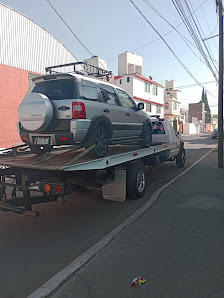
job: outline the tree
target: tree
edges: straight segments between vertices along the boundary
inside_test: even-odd
[[[178,131],[177,120],[175,118],[173,121],[173,127],[176,133]]]
[[[205,112],[206,110],[205,119],[205,123],[210,123],[211,121],[211,114],[210,109],[207,98],[207,92],[204,88],[203,86],[202,95],[201,101],[205,103]]]

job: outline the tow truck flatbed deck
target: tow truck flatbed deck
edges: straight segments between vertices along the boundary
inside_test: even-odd
[[[173,150],[171,149],[177,145],[172,143],[168,143],[166,144],[153,146],[144,149],[140,149],[138,145],[116,145],[109,148],[107,156],[103,158],[92,158],[88,152],[86,153],[84,148],[80,148],[76,150],[72,151],[68,149],[62,150],[54,150],[50,153],[45,154],[42,156],[37,156],[29,152],[20,153],[13,157],[13,152],[7,155],[0,155],[0,167],[19,168],[36,170],[51,171],[66,171],[89,170],[94,170],[103,169],[123,163],[137,159],[167,150]]]

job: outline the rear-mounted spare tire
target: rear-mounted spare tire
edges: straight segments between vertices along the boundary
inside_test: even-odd
[[[53,114],[53,108],[51,102],[47,96],[43,94],[37,93],[32,93],[26,96],[25,96],[18,108],[18,117],[21,124],[26,130],[30,131],[41,132],[45,130],[50,124],[52,120]]]

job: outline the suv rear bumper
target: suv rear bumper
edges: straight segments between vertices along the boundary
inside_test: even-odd
[[[48,136],[50,141],[49,145],[72,145],[77,143],[81,143],[85,137],[88,131],[89,127],[91,123],[91,120],[81,119],[79,120],[71,120],[70,125],[70,132],[66,131],[59,131],[52,133],[54,132],[40,133],[31,132],[24,130],[20,130],[19,133],[22,141],[29,144],[33,145],[37,144],[35,142],[37,137],[41,138],[42,137],[47,138]]]
[[[91,120],[85,119],[78,119],[76,120],[71,120],[70,125],[70,132],[73,134],[73,138],[74,142],[82,142],[84,139],[89,129],[91,122]]]

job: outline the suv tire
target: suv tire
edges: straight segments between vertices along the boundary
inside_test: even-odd
[[[51,145],[46,146],[30,145],[31,152],[39,156],[40,156],[47,152],[51,152],[53,148],[53,146]]]
[[[138,142],[138,143],[141,148],[147,148],[151,146],[152,138],[152,128],[150,124],[147,124],[144,129],[142,133],[142,138],[144,139]]]
[[[97,126],[94,130],[93,132],[92,143],[91,145],[95,144],[96,145],[92,151],[91,150],[91,155],[94,157],[104,157],[108,151],[109,139],[107,131],[101,126]]]

